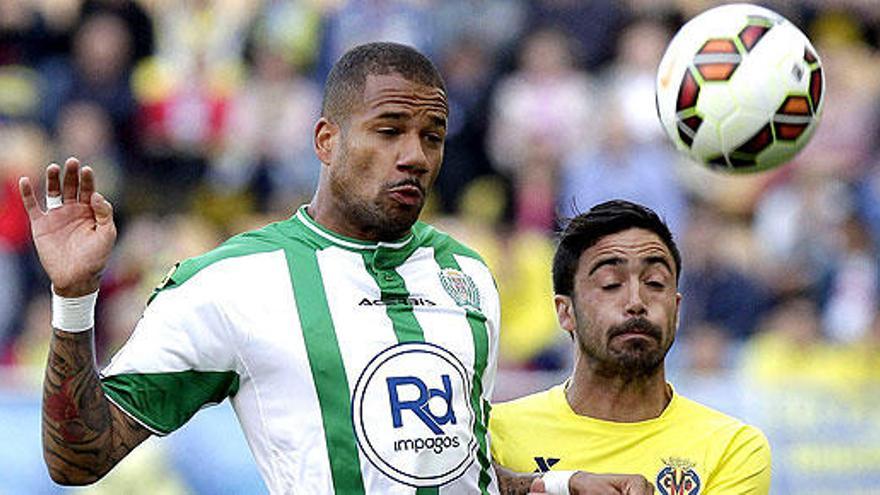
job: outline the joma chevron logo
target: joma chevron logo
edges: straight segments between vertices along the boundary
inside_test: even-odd
[[[535,473],[545,473],[549,471],[556,464],[561,460],[558,458],[554,458],[546,457],[548,458],[540,457],[533,457],[534,460],[537,466]]]

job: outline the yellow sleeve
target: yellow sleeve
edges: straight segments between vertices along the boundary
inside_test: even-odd
[[[763,433],[755,427],[749,426],[743,426],[732,439],[716,469],[704,489],[705,493],[713,495],[765,495],[769,493],[771,478],[771,453],[769,443]]]

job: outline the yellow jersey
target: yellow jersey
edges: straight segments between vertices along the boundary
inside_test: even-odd
[[[768,441],[760,430],[674,393],[669,404],[659,417],[645,421],[632,423],[611,422],[578,415],[571,408],[565,396],[564,384],[548,390],[494,406],[490,418],[491,452],[496,463],[517,472],[544,472],[548,470],[582,470],[597,473],[642,474],[655,486],[655,491],[663,495],[693,495],[768,494],[770,485],[770,449]]]

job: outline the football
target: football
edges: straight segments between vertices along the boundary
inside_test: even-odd
[[[664,129],[679,150],[712,169],[735,173],[748,173],[770,169],[790,160],[804,147],[814,132],[822,114],[825,81],[820,58],[807,37],[794,25],[776,12],[750,4],[728,4],[705,11],[684,24],[669,43],[658,68],[656,87],[657,110]]]

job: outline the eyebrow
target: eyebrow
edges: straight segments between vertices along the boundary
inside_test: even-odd
[[[674,271],[665,257],[659,256],[648,256],[643,262],[648,265],[655,264],[659,264],[663,266],[668,270],[670,274],[674,274]]]
[[[407,113],[401,112],[386,111],[376,116],[376,120],[389,120],[400,121],[404,120],[410,116]],[[447,125],[447,121],[445,118],[438,116],[434,115],[430,117],[433,124],[446,130]]]
[[[601,260],[594,265],[589,271],[588,276],[592,276],[596,271],[605,266],[617,266],[623,264],[623,259],[618,257],[614,257],[612,258],[606,258]]]
[[[601,268],[605,266],[618,266],[625,263],[624,262],[623,258],[617,257],[613,257],[609,258],[606,258],[599,261],[590,269],[588,276],[592,275]],[[643,260],[643,265],[648,265],[659,264],[663,266],[668,270],[670,274],[674,274],[673,270],[666,258],[661,256],[649,256]]]

